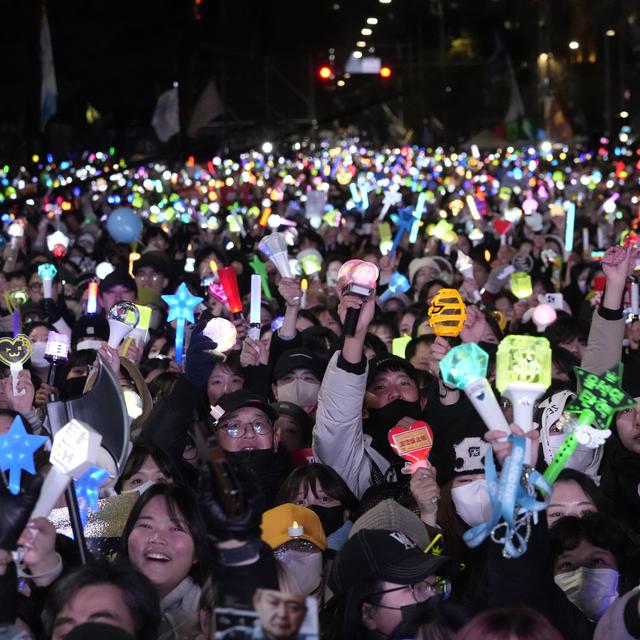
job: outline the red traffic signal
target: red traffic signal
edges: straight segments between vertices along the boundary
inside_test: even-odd
[[[379,73],[382,78],[387,78],[391,77],[392,73],[390,67],[386,66],[382,66]]]
[[[333,72],[332,68],[326,65],[324,65],[319,68],[318,73],[319,77],[323,80],[328,80],[332,78],[333,76]]]

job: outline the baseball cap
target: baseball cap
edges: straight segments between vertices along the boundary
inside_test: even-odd
[[[286,503],[264,512],[262,516],[262,540],[273,549],[293,540],[298,539],[306,540],[312,543],[321,550],[325,550],[327,545],[326,537],[320,520],[316,513],[305,507],[289,503]],[[294,522],[303,529],[302,535],[294,537],[290,535],[288,529],[293,526]]]
[[[275,410],[267,401],[264,397],[246,390],[242,389],[224,395],[218,400],[218,405],[224,412],[224,414],[229,414],[241,408],[248,407],[259,409],[265,413],[271,421],[275,421],[277,414]]]
[[[412,585],[432,575],[452,577],[458,572],[457,563],[449,557],[426,554],[403,532],[381,529],[361,529],[342,546],[333,563],[329,578],[329,586],[335,595],[341,595],[364,580],[372,578],[402,585]]]
[[[125,271],[116,270],[107,275],[100,283],[99,288],[101,292],[106,292],[117,286],[121,286],[133,292],[137,293],[137,286],[134,279]]]
[[[284,415],[291,417],[300,425],[304,433],[306,439],[310,438],[313,427],[313,421],[307,412],[294,403],[285,401],[277,402],[272,405],[279,416]]]
[[[85,315],[78,319],[72,330],[71,341],[74,345],[83,338],[91,338],[104,341],[108,341],[110,333],[109,325],[107,320],[104,316],[98,315]]]
[[[363,529],[376,529],[400,531],[405,534],[418,545],[419,549],[425,549],[429,544],[430,538],[424,525],[417,515],[391,498],[383,500],[360,516],[354,523],[349,534],[350,538]]]
[[[146,267],[151,267],[152,269],[168,278],[172,278],[172,271],[170,262],[162,253],[154,251],[150,251],[142,254],[141,258],[134,262],[133,273],[137,274],[140,269]]]
[[[299,348],[301,349],[292,349],[285,352],[279,357],[275,364],[273,376],[276,381],[282,378],[292,371],[299,369],[308,369],[312,371],[317,378],[321,381],[324,375],[327,364],[326,360],[309,349]]]
[[[385,371],[393,366],[398,367],[405,372],[414,380],[416,380],[417,374],[415,368],[406,360],[388,352],[384,352],[375,356],[369,363],[369,367],[367,379],[367,388],[371,385],[377,374]]]

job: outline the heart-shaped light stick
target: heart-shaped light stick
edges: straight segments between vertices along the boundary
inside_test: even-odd
[[[29,359],[32,349],[31,341],[24,335],[20,334],[13,338],[4,338],[0,339],[0,361],[11,369],[13,396],[20,396],[25,394],[25,389],[19,392],[17,388],[18,374],[23,368],[23,364]]]

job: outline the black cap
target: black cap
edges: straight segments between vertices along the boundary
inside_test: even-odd
[[[375,377],[378,373],[383,372],[392,367],[397,367],[404,371],[415,381],[417,377],[417,373],[414,367],[406,360],[388,352],[384,352],[375,356],[369,363],[369,367],[367,379],[367,388],[371,385]]]
[[[172,270],[170,262],[163,253],[155,251],[150,251],[142,254],[142,256],[136,261],[134,263],[133,269],[134,275],[137,274],[140,269],[146,267],[151,267],[152,269],[168,278],[172,278]]]
[[[106,276],[100,283],[99,288],[101,293],[106,292],[117,286],[121,286],[137,294],[137,286],[134,279],[125,271],[115,270]]]
[[[219,400],[217,404],[224,412],[224,414],[228,414],[245,407],[254,408],[261,410],[268,416],[271,421],[276,421],[277,414],[274,408],[268,404],[267,400],[263,397],[246,390],[242,389],[223,395]]]
[[[308,349],[303,348],[287,350],[277,360],[274,368],[273,379],[276,381],[281,379],[289,373],[297,369],[310,369],[320,382],[321,381],[327,366],[327,361],[316,353]]]
[[[350,589],[367,579],[375,579],[401,585],[412,585],[432,575],[451,577],[458,572],[457,563],[449,557],[426,554],[409,538],[403,532],[381,529],[364,529],[357,532],[342,546],[333,563],[329,578],[329,586],[335,595],[342,595]]]
[[[83,338],[91,338],[105,341],[109,341],[110,329],[107,319],[101,315],[85,315],[78,319],[72,330],[71,342],[74,345]]]
[[[278,416],[285,415],[294,419],[301,427],[306,440],[310,439],[313,427],[313,421],[309,414],[296,404],[289,402],[283,401],[281,402],[277,402],[272,405],[277,412]]]
[[[65,637],[71,640],[134,640],[133,636],[125,630],[117,626],[110,624],[98,622],[88,622],[75,626]]]

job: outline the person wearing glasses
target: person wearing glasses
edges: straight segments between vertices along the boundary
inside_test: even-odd
[[[426,603],[432,604],[448,597],[450,592],[450,579],[458,572],[458,565],[452,558],[425,553],[407,535],[399,531],[380,529],[364,529],[357,532],[342,546],[332,566],[328,584],[338,600],[342,622],[339,637],[360,640],[391,637],[398,628],[418,614]]]

